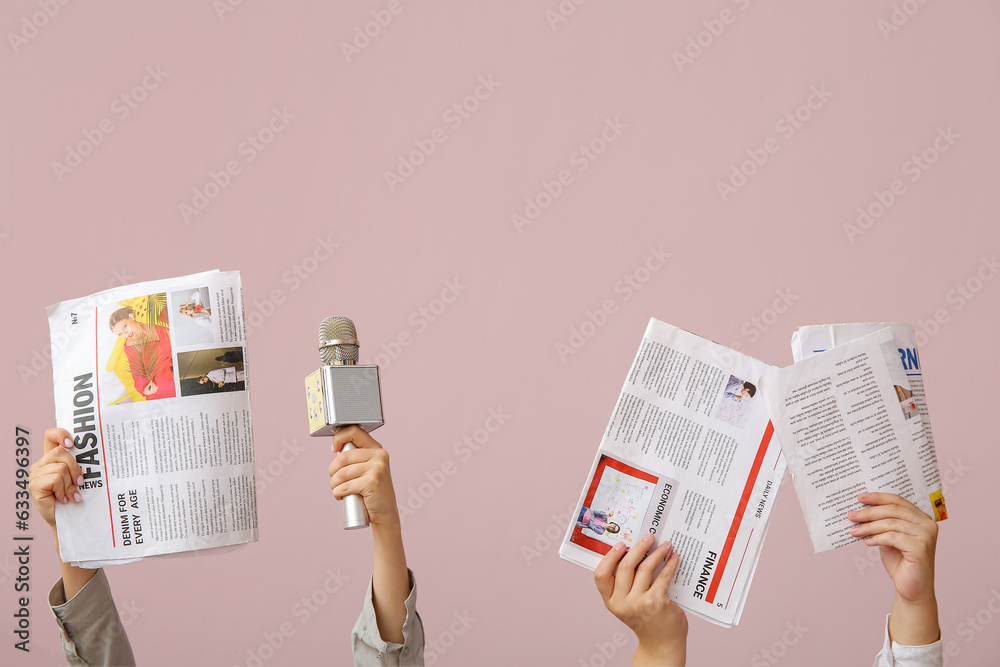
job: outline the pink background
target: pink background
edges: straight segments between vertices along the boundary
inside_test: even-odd
[[[1000,243],[995,211],[1000,8],[994,2],[895,2],[898,30],[883,33],[895,13],[890,0],[836,2],[584,3],[552,27],[557,2],[400,2],[398,12],[349,62],[340,48],[390,3],[243,2],[222,15],[209,3],[71,2],[47,18],[44,0],[3,2],[0,264],[6,290],[3,326],[5,535],[12,534],[14,425],[31,429],[35,459],[53,415],[45,306],[106,288],[123,275],[129,283],[214,269],[241,269],[250,324],[256,448],[260,485],[260,541],[236,552],[120,566],[109,573],[142,664],[294,664],[344,664],[370,567],[370,536],[340,530],[340,509],[327,490],[328,445],[307,434],[301,379],[318,366],[315,328],[326,315],[345,314],[357,321],[364,359],[380,360],[387,425],[376,434],[390,452],[401,505],[448,461],[457,468],[404,524],[408,558],[418,577],[430,664],[603,664],[602,645],[616,664],[628,664],[635,640],[604,608],[589,573],[556,557],[568,509],[576,500],[648,318],[654,316],[778,365],[790,363],[789,335],[799,324],[904,319],[925,332],[921,353],[951,519],[941,527],[937,576],[943,634],[965,664],[988,664],[996,659],[1000,578],[996,565],[995,472],[1000,466],[993,425],[999,281],[992,261]],[[691,664],[772,664],[761,651],[774,649],[783,665],[814,664],[835,653],[838,664],[867,664],[879,648],[891,583],[862,545],[814,556],[791,483],[785,483],[741,625],[729,631],[691,620]],[[61,661],[57,632],[43,601],[57,569],[42,519],[34,516],[31,655],[15,651],[8,629],[0,655],[21,665]],[[444,141],[392,191],[384,175],[438,129]],[[303,623],[294,606],[321,587],[330,568],[350,579]],[[483,426],[492,408],[511,416],[467,461],[453,447]],[[608,299],[614,308],[578,350],[562,359],[556,349]],[[180,212],[230,160],[240,169],[197,216]],[[104,118],[114,127],[69,174],[53,170]],[[724,200],[717,184],[766,145],[778,149]],[[239,145],[268,126],[276,108],[293,116],[251,162]],[[897,180],[902,187],[879,218],[849,239],[849,226]],[[517,228],[511,218],[546,189],[559,193],[531,224]],[[573,155],[601,134],[609,119],[620,127],[592,162]],[[776,123],[809,101],[812,89],[826,91],[792,134]],[[0,557],[3,609],[14,611],[12,556]],[[447,112],[492,78],[459,126]],[[296,631],[275,650],[259,648],[287,621]],[[671,255],[656,272],[641,269],[652,247]],[[928,148],[927,171],[907,172],[906,162]],[[447,280],[464,287],[441,312]],[[631,294],[617,283],[633,274],[646,282]],[[688,48],[698,57],[678,68],[674,55]],[[439,314],[421,326],[421,307]],[[402,333],[410,344],[390,349]]]

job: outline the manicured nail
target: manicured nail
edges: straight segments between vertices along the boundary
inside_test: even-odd
[[[65,438],[62,444],[63,447],[67,449],[72,449],[74,445],[72,440],[69,438]]]
[[[82,497],[80,493],[78,492],[77,492],[73,494],[74,501],[78,503],[82,501]]]
[[[623,542],[619,542],[615,544],[613,548],[617,551],[621,551],[621,550],[625,549],[625,545]]]

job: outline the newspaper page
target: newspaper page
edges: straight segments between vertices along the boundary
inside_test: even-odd
[[[897,345],[890,329],[886,328],[761,377],[761,392],[784,451],[815,551],[825,551],[861,540],[851,535],[847,511],[863,508],[856,495],[866,491],[882,491],[902,495],[933,517],[933,497],[925,486],[919,451],[925,444],[924,427],[914,401],[909,397],[910,389],[904,374],[893,374],[889,364],[898,365]]]
[[[911,324],[900,322],[884,322],[880,323],[855,323],[824,325],[811,325],[800,327],[792,336],[793,357],[795,361],[810,357],[841,344],[875,332],[884,328],[889,328],[896,343],[899,363],[889,365],[895,387],[899,387],[899,398],[901,402],[912,401],[921,417],[920,423],[911,422],[911,428],[922,428],[925,438],[918,451],[925,486],[929,489],[936,521],[946,520],[947,515],[938,462],[929,416],[915,332]],[[905,383],[901,379],[909,383],[909,391],[901,390]]]
[[[726,628],[739,623],[766,531],[768,519],[786,467],[757,388],[758,378],[773,367],[669,324],[651,318],[617,402],[559,552],[563,558],[593,570],[614,543],[634,544],[646,534],[653,534],[655,545],[669,539],[681,558],[679,569],[670,588],[671,598],[688,611]]]
[[[57,504],[56,519],[61,559],[83,567],[98,567],[159,555],[249,542],[258,539],[248,362],[239,272],[211,272],[120,287],[83,298],[60,302],[47,309],[51,333],[56,424],[71,433],[75,447],[72,451],[83,472],[80,503]]]

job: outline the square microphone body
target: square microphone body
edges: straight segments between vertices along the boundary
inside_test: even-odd
[[[310,436],[317,437],[332,435],[337,429],[351,425],[357,425],[370,432],[384,424],[381,402],[378,365],[324,365],[305,378]]]

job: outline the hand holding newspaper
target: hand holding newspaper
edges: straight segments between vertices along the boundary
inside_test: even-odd
[[[256,541],[257,529],[254,461],[240,273],[213,271],[175,279],[140,283],[49,306],[56,422],[73,436],[73,453],[83,472],[82,502],[56,505],[56,523],[62,560],[85,568],[133,561],[144,557]]]
[[[856,495],[868,490],[899,494],[939,521],[947,516],[928,422],[921,382],[915,393],[907,376],[919,378],[919,367],[909,325],[893,325],[901,333],[898,341],[888,325],[840,325],[833,327],[807,327],[797,332],[793,342],[797,363],[762,377],[760,387],[783,448],[816,553],[861,540],[851,534],[846,512],[863,508]]]
[[[756,386],[757,379],[773,367],[663,322],[651,318],[636,357],[629,372],[559,552],[563,558],[592,570],[617,541],[634,544],[646,534],[652,534],[657,544],[669,539],[680,556],[680,566],[669,595],[684,609],[727,628],[738,624],[762,546],[772,506],[786,468]]]

